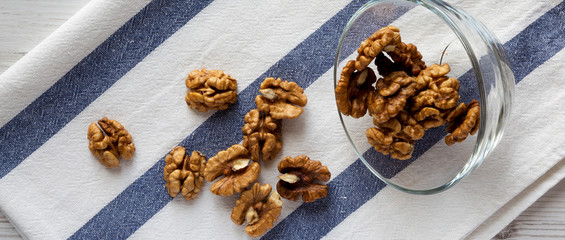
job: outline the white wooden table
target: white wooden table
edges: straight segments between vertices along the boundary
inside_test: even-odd
[[[91,0],[59,0],[55,1],[33,0],[0,0],[0,73],[2,73],[63,23]],[[565,181],[562,181],[526,210],[495,237],[497,239],[565,239]],[[23,239],[0,211],[0,239]]]

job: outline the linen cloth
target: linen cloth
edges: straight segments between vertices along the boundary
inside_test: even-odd
[[[30,239],[164,239],[179,238],[202,239],[246,239],[244,227],[233,224],[229,216],[238,196],[220,197],[208,192],[209,182],[195,200],[188,202],[180,197],[173,199],[166,193],[162,176],[165,155],[177,144],[202,152],[209,157],[240,141],[244,114],[255,106],[253,101],[261,80],[271,76],[295,81],[304,88],[309,101],[301,117],[283,122],[283,147],[277,158],[306,154],[328,166],[332,173],[328,197],[310,204],[283,200],[282,216],[262,239],[451,239],[492,237],[529,205],[565,176],[565,131],[562,126],[565,119],[565,92],[562,88],[562,79],[565,74],[565,3],[558,1],[448,1],[472,13],[497,35],[508,52],[516,79],[515,101],[511,119],[501,143],[488,159],[470,176],[448,191],[430,196],[409,195],[387,186],[371,174],[357,158],[344,135],[333,102],[332,67],[337,41],[346,22],[365,1],[295,1],[183,0],[156,1],[94,0],[0,77],[0,208],[24,237]],[[189,109],[184,101],[186,90],[184,79],[190,70],[203,68],[223,70],[238,80],[239,101],[226,110],[201,113]],[[104,116],[119,120],[132,135],[137,150],[132,160],[123,162],[115,169],[106,169],[88,152],[86,134],[87,125]],[[276,186],[276,163],[262,163],[262,172],[258,181]],[[409,11],[394,21],[407,21],[413,13]]]

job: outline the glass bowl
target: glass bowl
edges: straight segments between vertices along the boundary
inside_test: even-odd
[[[360,159],[374,175],[394,188],[410,193],[421,194],[429,194],[441,192],[451,187],[479,166],[500,141],[510,113],[514,87],[514,77],[507,57],[503,47],[497,39],[484,25],[464,11],[439,0],[381,0],[369,2],[363,6],[352,16],[341,35],[334,64],[334,89],[343,69],[348,60],[355,60],[360,43],[380,28],[390,25],[396,26],[400,31],[402,42],[416,44],[427,66],[436,63],[448,63],[452,69],[447,75],[458,79],[460,83],[460,102],[468,103],[475,98],[480,104],[480,125],[477,133],[463,141],[447,147],[444,138],[447,134],[445,126],[428,129],[422,139],[416,141],[411,159],[405,160],[398,160],[376,151],[369,143],[365,133],[368,128],[373,127],[372,117],[368,114],[358,119],[338,113],[346,134]],[[375,71],[378,80],[380,76],[373,61],[369,66]]]

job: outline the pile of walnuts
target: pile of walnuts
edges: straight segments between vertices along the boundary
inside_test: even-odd
[[[249,111],[244,117],[243,136],[243,143],[234,145],[227,149],[219,152],[208,160],[201,152],[195,150],[190,153],[182,146],[175,146],[164,159],[163,176],[168,194],[174,198],[180,193],[187,201],[195,199],[201,191],[205,180],[209,182],[217,181],[210,188],[211,193],[221,196],[230,196],[241,192],[240,198],[236,202],[231,214],[232,221],[239,225],[246,223],[245,233],[253,237],[260,236],[273,226],[280,215],[283,203],[281,197],[294,201],[301,198],[305,202],[311,202],[328,195],[328,187],[320,182],[329,181],[331,175],[327,167],[316,161],[310,159],[306,156],[288,157],[279,162],[278,167],[280,173],[277,191],[272,191],[272,187],[268,184],[255,183],[261,171],[258,161],[271,161],[282,148],[282,119],[295,119],[302,114],[303,108],[308,102],[303,90],[297,83],[273,78],[266,78],[260,85],[259,93],[254,100],[258,108]],[[185,99],[189,107],[202,112],[225,109],[237,100],[237,81],[220,70],[202,70],[192,70],[184,81],[188,89]],[[87,134],[90,152],[106,167],[113,168],[119,165],[119,158],[129,160],[136,150],[131,135],[118,121],[105,118],[90,124]]]
[[[246,223],[245,233],[253,237],[260,236],[273,226],[280,214],[283,204],[281,197],[294,201],[301,198],[305,202],[312,202],[327,195],[328,187],[320,182],[330,181],[330,171],[318,161],[311,160],[307,156],[287,157],[278,163],[278,168],[281,173],[276,191],[268,184],[255,183],[261,171],[259,161],[271,161],[282,148],[282,119],[295,119],[302,114],[307,98],[302,88],[293,82],[267,77],[260,85],[259,93],[254,100],[258,108],[249,111],[244,117],[243,136],[243,143],[234,145],[225,150],[220,151],[206,162],[206,157],[196,150],[189,157],[184,147],[177,146],[166,156],[163,175],[169,195],[174,198],[180,192],[186,200],[193,200],[200,191],[205,180],[213,183],[209,191],[220,196],[230,196],[241,192],[240,198],[236,202],[231,214],[232,221],[239,225]],[[189,89],[186,98],[187,104],[192,108],[202,111],[227,108],[229,103],[233,103],[231,91],[235,92],[236,84],[233,79],[219,70],[208,71],[204,69],[192,71],[185,82]]]
[[[311,202],[328,195],[328,187],[320,182],[329,181],[331,174],[326,166],[322,166],[321,162],[312,160],[305,156],[287,157],[278,163],[280,174],[276,192],[269,184],[253,183],[258,179],[261,169],[258,160],[271,161],[282,148],[282,119],[295,119],[302,114],[307,98],[303,90],[297,83],[273,78],[266,78],[260,85],[259,93],[254,100],[258,108],[249,111],[244,117],[243,136],[243,143],[234,145],[227,149],[219,152],[208,160],[201,152],[195,150],[190,153],[182,146],[175,146],[165,158],[165,165],[163,169],[163,177],[168,194],[174,198],[180,193],[186,201],[195,199],[201,191],[205,180],[209,182],[217,181],[210,188],[211,193],[221,196],[231,196],[238,192],[242,194],[236,202],[231,214],[232,221],[239,225],[246,223],[245,233],[253,237],[260,236],[273,226],[280,215],[283,203],[281,197],[294,201],[301,199],[305,202]],[[209,70],[203,69],[191,71],[185,81],[188,90],[185,99],[189,107],[202,112],[227,108],[237,100],[237,81],[220,70]],[[120,163],[119,158],[129,160],[135,151],[131,135],[118,121],[105,118],[91,124],[88,129],[89,148],[93,155],[105,166],[109,168],[117,167]]]
[[[230,196],[241,193],[231,213],[231,220],[238,225],[246,223],[245,232],[252,237],[260,236],[273,226],[280,215],[283,203],[280,197],[293,201],[299,200],[308,203],[327,196],[329,187],[322,183],[330,180],[331,174],[326,166],[304,155],[283,158],[278,164],[279,178],[275,192],[269,184],[262,185],[256,182],[261,171],[259,161],[272,161],[282,148],[282,120],[300,117],[308,100],[298,83],[267,77],[260,85],[259,94],[255,99],[256,108],[244,115],[243,144],[236,144],[208,159],[201,152],[193,151],[189,154],[183,146],[174,147],[165,158],[163,177],[168,194],[174,198],[180,193],[187,201],[197,197],[206,181],[213,183],[209,191],[220,196]],[[447,77],[450,70],[449,64],[427,66],[415,45],[402,43],[398,28],[389,26],[379,30],[362,42],[356,59],[347,62],[335,89],[336,99],[339,111],[345,115],[360,118],[368,112],[372,117],[374,126],[365,131],[369,142],[377,151],[400,160],[410,159],[415,142],[423,137],[427,129],[447,125],[445,141],[448,145],[465,140],[467,136],[476,132],[479,126],[480,110],[478,101],[474,100],[467,104],[460,102],[458,79]],[[185,82],[188,89],[185,99],[188,106],[202,112],[225,109],[237,100],[237,81],[222,71],[201,69],[190,72]],[[130,159],[135,151],[132,137],[118,121],[103,118],[89,126],[87,135],[91,152],[106,167],[111,168],[119,166],[119,158]],[[380,79],[369,66],[374,60]]]
[[[392,158],[403,160],[411,158],[415,143],[424,136],[425,130],[436,127],[447,125],[446,131],[450,134],[445,137],[446,144],[450,145],[465,140],[469,134],[474,135],[479,128],[480,110],[478,101],[474,100],[467,104],[459,102],[459,80],[446,76],[450,71],[450,66],[446,63],[442,65],[434,64],[427,67],[415,45],[402,43],[399,29],[393,26],[387,26],[377,31],[364,41],[357,50],[358,54],[357,59],[346,62],[335,90],[336,101],[339,110],[342,114],[356,118],[362,117],[368,112],[373,119],[374,127],[367,129],[366,136],[370,144],[378,151],[384,154],[390,154]],[[376,74],[369,66],[373,59],[381,77],[377,79]]]

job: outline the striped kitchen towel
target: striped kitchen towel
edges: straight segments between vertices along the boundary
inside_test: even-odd
[[[436,195],[426,196],[409,195],[388,187],[369,172],[352,151],[338,119],[333,97],[332,70],[337,41],[347,21],[366,1],[334,0],[328,1],[168,0],[94,0],[0,77],[0,209],[23,236],[30,239],[238,239],[247,237],[243,227],[231,223],[230,213],[238,196],[220,197],[208,191],[209,183],[195,200],[173,199],[166,192],[162,174],[165,155],[176,145],[200,151],[209,157],[242,140],[243,115],[256,105],[253,101],[260,83],[266,77],[272,76],[294,81],[304,88],[309,101],[302,116],[285,122],[283,139],[284,147],[276,158],[304,153],[328,166],[332,172],[328,197],[309,204],[284,200],[281,216],[263,239],[433,239],[488,238],[495,234],[533,201],[565,176],[565,127],[565,91],[562,86],[565,67],[565,3],[557,0],[537,1],[454,0],[448,1],[475,15],[498,36],[508,52],[516,78],[516,91],[513,113],[502,142],[480,168],[452,189]],[[200,112],[190,110],[184,101],[186,90],[184,79],[190,70],[203,68],[223,70],[238,80],[238,101],[227,110]],[[108,170],[89,153],[86,132],[88,125],[104,116],[119,120],[132,135],[137,149],[132,161],[123,161],[119,167]],[[277,177],[276,164],[264,163],[259,182],[275,185]],[[408,10],[392,22],[410,19],[412,12]]]

